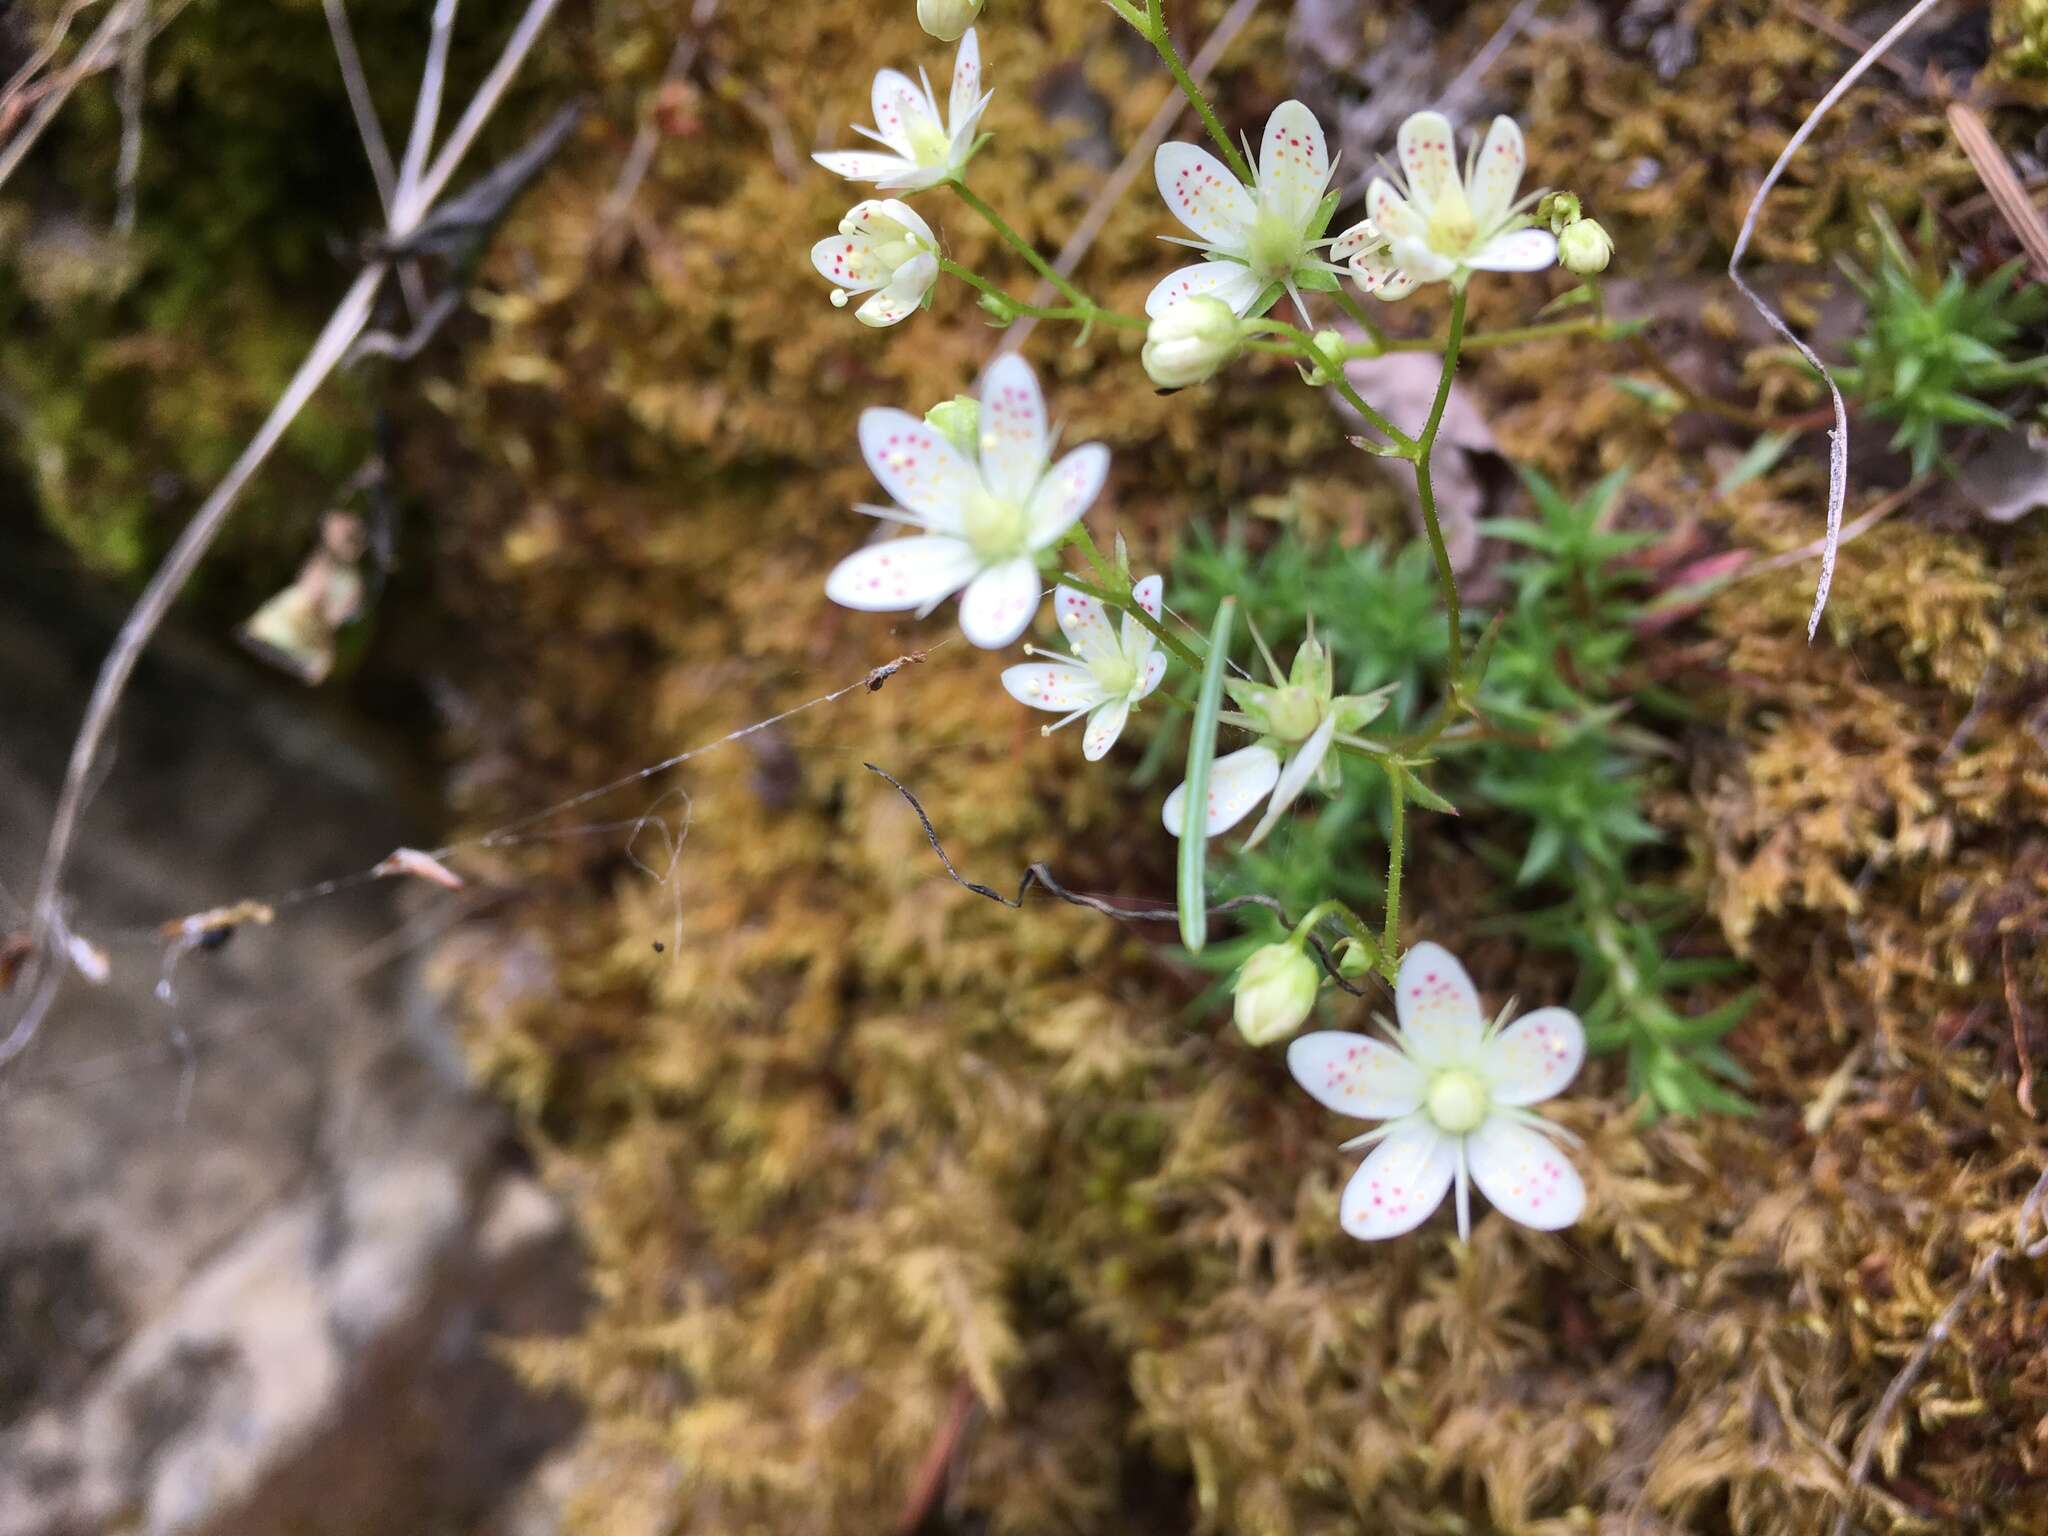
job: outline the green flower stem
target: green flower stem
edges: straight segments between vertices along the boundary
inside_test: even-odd
[[[1380,963],[1381,971],[1391,982],[1397,973],[1399,915],[1405,848],[1405,804],[1406,770],[1397,764],[1389,766],[1389,783],[1391,795],[1391,818],[1389,840],[1389,864],[1386,882],[1384,935]]]
[[[1608,335],[1610,328],[1606,321],[1584,316],[1569,320],[1477,333],[1463,338],[1461,350],[1471,351],[1578,335],[1594,336],[1602,340],[1615,339]],[[1433,338],[1400,338],[1386,341],[1381,352],[1439,352],[1449,344]],[[1360,348],[1359,353],[1366,356],[1379,355]]]
[[[947,258],[939,257],[938,262],[941,271],[958,278],[999,303],[1016,316],[1027,316],[1038,319],[1072,321],[1088,325],[1099,323],[1125,329],[1145,330],[1148,322],[1143,318],[1104,308],[1089,300],[1077,305],[1051,307],[1033,306],[1019,299],[973,271]]]
[[[1140,20],[1132,14],[1133,7],[1110,0],[1111,5],[1152,44],[1183,94],[1200,117],[1227,164],[1246,187],[1256,184],[1251,168],[1230,138],[1205,94],[1187,71],[1171,39],[1163,13],[1163,0],[1146,0],[1144,17]]]
[[[1431,470],[1431,457],[1461,350],[1467,299],[1461,288],[1454,292],[1441,373],[1429,417],[1411,455],[1419,500],[1446,607],[1449,642],[1450,685],[1454,698],[1462,689],[1463,663],[1462,615],[1456,581],[1435,503]],[[1399,794],[1397,784],[1396,802],[1398,819]]]
[[[1412,457],[1418,441],[1400,430],[1382,413],[1363,399],[1340,371],[1329,375],[1325,365],[1329,360],[1307,333],[1285,322],[1269,317],[1247,322],[1247,328],[1283,338],[1284,351],[1328,377],[1327,387],[1334,389],[1371,425],[1394,445],[1395,456]],[[1255,338],[1245,344],[1253,350],[1270,351],[1276,348]]]
[[[951,184],[959,197],[976,212],[1045,279],[1052,284],[1076,308],[1099,314],[1105,313],[1092,300],[1045,259],[1035,246],[1016,231],[984,200],[957,176]]]
[[[1332,898],[1324,901],[1313,907],[1294,928],[1290,941],[1297,946],[1303,945],[1310,934],[1325,919],[1348,909],[1342,900]]]
[[[1349,355],[1376,356],[1387,351],[1401,349],[1395,344],[1390,343],[1384,332],[1361,301],[1340,284],[1332,296],[1343,310],[1366,331],[1371,351],[1354,351]]]
[[[1178,659],[1199,671],[1205,666],[1204,659],[1138,604],[1131,600],[1128,590],[1120,593],[1078,579],[1068,572],[1061,577],[1063,584],[1073,590],[1092,597],[1132,617],[1164,645]]]
[[[1116,568],[1101,552],[1083,520],[1073,524],[1065,539],[1080,548],[1094,570],[1097,580],[1104,589],[1129,588],[1127,577],[1120,579]]]

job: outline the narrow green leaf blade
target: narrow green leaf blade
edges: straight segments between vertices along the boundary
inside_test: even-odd
[[[1192,954],[1201,952],[1206,942],[1207,912],[1206,889],[1206,809],[1229,646],[1237,599],[1226,596],[1219,604],[1212,628],[1191,731],[1179,848],[1177,890],[1180,929],[1183,945]]]

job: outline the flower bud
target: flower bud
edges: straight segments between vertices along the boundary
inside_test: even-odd
[[[1207,380],[1236,355],[1242,340],[1242,321],[1228,305],[1206,294],[1174,302],[1150,321],[1141,359],[1149,376],[1163,389],[1176,389]]]
[[[1590,276],[1601,272],[1608,266],[1613,248],[1611,237],[1596,220],[1584,219],[1567,226],[1558,236],[1559,263],[1572,274]]]
[[[1581,204],[1576,195],[1567,191],[1557,191],[1545,194],[1538,204],[1535,215],[1538,222],[1548,227],[1553,234],[1561,234],[1565,228],[1579,221],[1582,216]]]
[[[1372,973],[1375,969],[1373,955],[1354,939],[1346,938],[1340,942],[1335,953],[1338,972],[1346,980],[1355,981]]]
[[[970,462],[979,455],[979,403],[973,396],[961,395],[933,406],[926,412],[925,422],[945,436]]]
[[[950,42],[958,40],[975,21],[982,7],[983,0],[917,0],[916,12],[920,26],[931,36],[941,41]]]
[[[1320,983],[1319,968],[1302,947],[1288,940],[1267,945],[1254,952],[1241,968],[1234,990],[1234,1022],[1246,1041],[1256,1046],[1277,1042],[1298,1031],[1312,1011]]]

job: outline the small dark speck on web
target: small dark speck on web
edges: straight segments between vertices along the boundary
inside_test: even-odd
[[[654,953],[659,954],[665,953],[666,947],[661,941],[654,941],[652,945]]]

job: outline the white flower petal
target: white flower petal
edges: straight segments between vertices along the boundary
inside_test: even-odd
[[[875,328],[885,328],[901,322],[917,311],[927,284],[923,286],[893,284],[888,288],[873,294],[855,311],[855,317],[860,323]]]
[[[1155,691],[1163,680],[1169,664],[1169,654],[1163,650],[1154,650],[1146,658],[1141,671],[1140,678],[1131,695],[1134,702],[1143,700]]]
[[[1425,216],[1385,179],[1375,177],[1368,188],[1367,205],[1370,221],[1384,237],[1390,240],[1404,238],[1420,240],[1426,236],[1427,226]]]
[[[1579,1174],[1555,1143],[1535,1130],[1500,1115],[1492,1115],[1466,1141],[1466,1157],[1473,1180],[1491,1203],[1506,1216],[1533,1229],[1551,1231],[1570,1225],[1584,1212],[1585,1190]]]
[[[1398,298],[1413,290],[1414,282],[1396,265],[1390,250],[1382,246],[1357,252],[1349,260],[1349,269],[1354,280],[1362,291],[1386,299]]]
[[[898,199],[885,198],[865,200],[849,211],[845,221],[855,224],[857,233],[866,233],[877,239],[894,239],[899,225],[929,249],[936,250],[938,243],[929,225],[910,205]]]
[[[943,434],[907,412],[887,407],[872,407],[863,411],[859,421],[859,438],[864,458],[880,483],[900,505],[924,518],[936,531],[957,531],[969,497],[982,489],[979,473]]]
[[[925,92],[906,75],[896,69],[884,69],[877,72],[872,86],[871,107],[878,136],[899,153],[914,160],[911,129],[913,123],[928,122],[931,116]]]
[[[1270,791],[1281,770],[1278,756],[1264,744],[1255,744],[1219,758],[1212,765],[1207,799],[1205,835],[1212,838],[1234,826]],[[1168,795],[1161,817],[1167,830],[1178,838],[1182,833],[1187,785],[1182,784]]]
[[[1560,1007],[1546,1007],[1521,1018],[1485,1044],[1482,1061],[1495,1103],[1521,1107],[1551,1098],[1571,1082],[1583,1064],[1586,1048],[1583,1028],[1575,1013]]]
[[[1459,174],[1452,123],[1442,113],[1427,111],[1410,115],[1400,126],[1397,136],[1399,163],[1407,180],[1410,195],[1425,216]],[[1379,219],[1377,202],[1369,203],[1376,221],[1387,227]]]
[[[1157,643],[1151,632],[1126,612],[1120,620],[1120,643],[1123,654],[1135,662],[1149,654]],[[1163,577],[1156,574],[1136,582],[1132,588],[1132,599],[1141,610],[1156,621],[1161,616],[1163,599]]]
[[[1487,133],[1467,186],[1467,200],[1480,229],[1491,228],[1506,219],[1513,204],[1525,168],[1525,148],[1521,130],[1511,118],[1503,115],[1495,118]]]
[[[1001,675],[1002,684],[1014,699],[1032,708],[1064,714],[1098,705],[1103,698],[1100,684],[1089,669],[1060,659],[1048,659],[1006,668]]]
[[[989,492],[1019,504],[1030,498],[1046,465],[1047,429],[1044,399],[1032,368],[1014,351],[999,358],[988,370],[980,391],[979,448],[982,476]]]
[[[1478,270],[1505,272],[1527,272],[1544,270],[1555,264],[1557,257],[1557,241],[1549,231],[1536,228],[1525,228],[1497,236],[1467,258],[1466,265]]]
[[[1115,636],[1103,606],[1098,599],[1061,585],[1054,594],[1056,617],[1063,632],[1076,654],[1086,661],[1109,655],[1114,649]]]
[[[1475,1056],[1485,1030],[1477,991],[1462,965],[1441,946],[1426,941],[1411,948],[1404,957],[1396,980],[1396,1010],[1401,1031],[1411,1056],[1425,1069],[1476,1065]]]
[[[1311,110],[1299,100],[1288,100],[1276,107],[1267,121],[1259,152],[1258,184],[1260,204],[1265,212],[1280,217],[1294,228],[1305,228],[1322,199],[1331,172],[1324,133]]]
[[[1391,243],[1389,255],[1395,265],[1415,282],[1439,282],[1449,280],[1458,270],[1459,263],[1451,257],[1440,254],[1421,237],[1397,236]]]
[[[1174,215],[1197,236],[1227,249],[1240,249],[1258,213],[1250,192],[1214,155],[1187,143],[1171,142],[1161,145],[1155,153],[1155,181],[1161,195]]]
[[[1214,296],[1241,316],[1250,309],[1266,285],[1242,263],[1230,261],[1204,261],[1171,271],[1156,284],[1148,295],[1145,306],[1148,317],[1157,318],[1176,302],[1198,296]]]
[[[1418,285],[1417,279],[1406,271],[1397,269],[1382,277],[1373,295],[1384,302],[1394,302],[1404,298],[1413,292]]]
[[[1338,263],[1348,263],[1365,251],[1384,246],[1384,237],[1370,219],[1361,219],[1341,232],[1329,249],[1329,260]]]
[[[962,38],[957,52],[951,81],[948,120],[955,135],[974,111],[977,103],[981,98],[981,61],[976,30],[970,28]]]
[[[828,280],[854,293],[862,293],[884,285],[891,277],[889,270],[876,254],[872,242],[861,236],[836,235],[816,242],[812,247],[811,256],[815,269]]]
[[[1299,1036],[1288,1046],[1287,1064],[1297,1083],[1327,1108],[1339,1114],[1364,1119],[1397,1119],[1420,1108],[1428,1085],[1427,1075],[1396,1048],[1372,1037],[1354,1032],[1322,1031]]]
[[[922,167],[906,162],[906,169],[879,179],[875,183],[878,189],[911,193],[937,186],[946,181],[951,173],[946,165]]]
[[[822,167],[849,180],[881,182],[898,175],[916,170],[915,162],[903,155],[871,151],[836,151],[816,153],[812,158]]]
[[[1348,1183],[1340,1202],[1340,1224],[1349,1235],[1366,1241],[1400,1236],[1418,1226],[1439,1207],[1457,1169],[1457,1142],[1434,1127],[1422,1116],[1395,1129],[1366,1159]]]
[[[886,540],[865,547],[839,562],[826,580],[827,597],[842,606],[865,611],[893,611],[925,608],[964,586],[974,575],[978,564],[970,548],[960,539],[939,535],[920,535]]]
[[[1110,462],[1109,450],[1099,443],[1081,445],[1063,456],[1037,485],[1028,502],[1027,544],[1035,553],[1056,543],[1094,503],[1106,479]],[[987,465],[986,428],[989,416],[985,391],[982,416],[984,427],[984,471]]]
[[[981,571],[968,585],[960,604],[960,622],[964,636],[979,649],[999,649],[1013,643],[1030,623],[1042,591],[1041,580],[1035,565],[1028,557],[1019,557]]]
[[[1130,711],[1130,698],[1126,695],[1105,701],[1090,714],[1084,737],[1084,757],[1089,761],[1097,761],[1106,756],[1122,732]]]
[[[1247,849],[1256,846],[1277,824],[1320,767],[1333,741],[1337,725],[1337,716],[1332,710],[1289,759],[1274,788],[1266,812],[1245,844]]]

